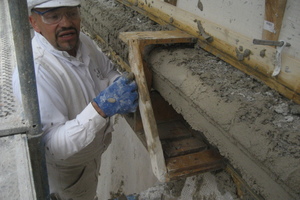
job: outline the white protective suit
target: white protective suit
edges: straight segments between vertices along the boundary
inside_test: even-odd
[[[56,50],[52,46],[42,35],[36,32],[32,42],[39,103],[42,125],[44,133],[43,139],[45,143],[47,167],[49,179],[50,193],[58,193],[61,199],[84,200],[90,200],[94,199],[97,186],[101,156],[110,142],[110,133],[112,130],[109,118],[104,118],[99,115],[90,103],[94,97],[95,97],[118,77],[119,73],[114,69],[113,65],[105,55],[100,51],[92,40],[82,33],[80,33],[80,43],[76,58],[71,56],[66,52]],[[15,96],[20,99],[20,93],[18,73],[15,71],[13,79]]]

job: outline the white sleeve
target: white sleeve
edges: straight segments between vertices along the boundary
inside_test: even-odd
[[[53,124],[52,128],[46,131],[47,132],[44,138],[46,148],[54,159],[64,160],[68,158],[81,150],[91,143],[94,139],[97,134],[104,134],[106,129],[108,120],[103,118],[98,114],[90,103],[89,103],[85,109],[72,120],[68,120],[62,123]],[[62,114],[60,113],[56,112],[56,114]]]
[[[63,160],[68,158],[81,150],[91,143],[97,134],[104,134],[110,119],[108,119],[101,117],[90,103],[73,119],[68,119],[68,112],[67,107],[59,89],[59,84],[47,73],[39,71],[36,78],[40,112],[43,130],[44,132],[43,140],[47,149],[53,157],[55,159]],[[19,77],[16,69],[13,76],[13,85],[14,93],[21,104],[21,102]]]

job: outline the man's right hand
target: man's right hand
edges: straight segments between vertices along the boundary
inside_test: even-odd
[[[123,75],[115,80],[114,83],[104,90],[100,92],[100,93],[95,99],[94,97],[94,101],[98,106],[104,113],[108,117],[112,116],[116,114],[123,114],[133,112],[135,112],[138,105],[138,98],[137,85],[135,81],[134,82],[134,77],[132,73],[124,73]]]

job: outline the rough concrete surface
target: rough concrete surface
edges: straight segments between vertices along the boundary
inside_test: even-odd
[[[300,181],[300,135],[299,130],[300,106],[283,97],[275,91],[270,89],[259,81],[243,73],[212,55],[196,47],[172,46],[164,46],[153,50],[147,59],[154,72],[154,86],[171,105],[180,113],[193,128],[202,132],[212,144],[218,147],[220,151],[241,174],[254,191],[266,199],[300,199]],[[95,0],[97,1],[83,1],[82,8],[83,22],[84,26],[92,35],[97,34],[119,55],[126,61],[128,53],[126,45],[118,39],[118,33],[129,31],[148,31],[172,29],[172,27],[159,25],[134,11],[115,1]],[[101,47],[106,50],[105,46]]]

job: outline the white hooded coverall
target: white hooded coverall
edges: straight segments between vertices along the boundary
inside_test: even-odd
[[[44,133],[43,140],[45,144],[46,159],[50,189],[50,193],[57,193],[61,199],[84,200],[91,200],[95,198],[98,179],[101,156],[109,143],[112,129],[110,125],[110,119],[101,117],[96,111],[90,103],[99,93],[110,85],[119,75],[110,61],[97,47],[92,40],[82,33],[80,33],[80,43],[76,57],[72,57],[67,52],[55,50],[50,43],[41,35],[36,32],[32,42],[36,77],[39,105],[42,125]],[[13,78],[14,92],[17,98],[21,101],[20,88],[17,69]]]

